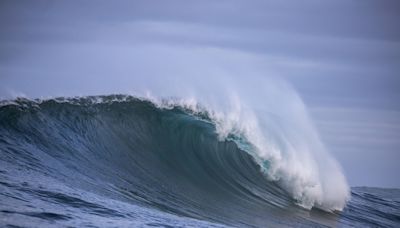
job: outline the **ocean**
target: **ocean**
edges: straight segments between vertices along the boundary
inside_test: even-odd
[[[365,187],[348,188],[340,172],[327,156],[304,153],[300,158],[292,149],[299,143],[282,136],[286,130],[273,119],[268,121],[250,121],[244,125],[241,117],[228,112],[219,112],[202,103],[184,102],[176,98],[156,100],[127,95],[109,95],[82,97],[62,97],[42,100],[21,98],[2,101],[0,105],[0,227],[7,227],[400,227],[400,190]],[[273,129],[266,133],[265,128]]]

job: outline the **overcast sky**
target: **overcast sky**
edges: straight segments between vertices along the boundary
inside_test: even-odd
[[[145,88],[149,81],[156,80],[160,88],[174,83],[164,79],[180,73],[209,80],[221,74],[244,78],[259,75],[279,77],[289,81],[304,100],[325,144],[342,166],[352,186],[400,187],[400,92],[400,1],[396,0],[349,0],[321,1],[317,0],[295,1],[247,1],[243,0],[209,1],[19,1],[2,0],[0,4],[0,94],[1,99],[23,95],[31,97],[119,93],[128,93],[140,88]]]

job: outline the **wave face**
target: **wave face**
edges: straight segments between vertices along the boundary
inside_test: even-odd
[[[337,190],[324,187],[326,183],[315,182],[311,186],[305,176],[294,167],[284,166],[293,161],[282,157],[290,154],[263,153],[258,131],[253,126],[261,123],[252,121],[253,128],[244,127],[231,115],[222,115],[196,103],[174,99],[163,100],[141,99],[131,96],[113,95],[91,97],[38,100],[17,99],[3,103],[0,109],[0,167],[2,198],[1,215],[10,219],[1,221],[4,225],[11,221],[19,221],[22,226],[45,219],[50,224],[57,222],[67,225],[102,225],[106,223],[122,226],[216,226],[264,226],[269,224],[286,226],[301,225],[323,225],[334,226],[356,218],[341,216],[338,211],[343,209],[348,198],[347,194],[328,192]],[[341,183],[340,177],[334,172],[328,181]],[[279,140],[277,136],[269,140]],[[318,172],[313,169],[306,172]]]

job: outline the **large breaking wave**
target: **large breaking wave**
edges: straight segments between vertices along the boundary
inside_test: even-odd
[[[192,98],[188,99],[171,98],[165,99],[157,99],[153,97],[141,98],[131,96],[114,95],[73,98],[60,98],[45,100],[35,100],[19,99],[2,103],[0,111],[1,147],[6,160],[21,163],[42,172],[49,172],[57,178],[73,175],[74,180],[67,180],[71,185],[94,189],[90,185],[98,185],[95,189],[100,192],[115,191],[135,202],[169,212],[196,218],[211,218],[216,221],[221,217],[231,217],[246,218],[250,209],[253,214],[261,213],[263,208],[290,208],[298,205],[309,209],[316,207],[327,211],[342,210],[348,198],[348,189],[345,179],[336,164],[324,151],[322,144],[315,142],[317,135],[310,135],[310,129],[299,129],[298,123],[291,123],[290,132],[277,116],[267,121],[237,104],[230,110],[211,109]],[[307,137],[296,138],[302,135]]]

